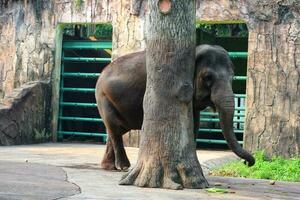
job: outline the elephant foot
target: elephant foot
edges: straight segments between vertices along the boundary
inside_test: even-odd
[[[125,157],[120,158],[122,159],[116,159],[115,164],[116,168],[123,171],[127,171],[129,168],[131,166],[129,161],[126,155],[125,156]]]
[[[100,165],[100,168],[105,170],[112,171],[117,171],[117,169],[114,162],[106,161],[102,161]]]

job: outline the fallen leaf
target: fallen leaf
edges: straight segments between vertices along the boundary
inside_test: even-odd
[[[271,185],[275,185],[275,181],[273,180],[272,180],[268,183]]]
[[[236,193],[234,191],[226,189],[218,188],[209,188],[204,190],[208,191],[206,192],[213,193]]]

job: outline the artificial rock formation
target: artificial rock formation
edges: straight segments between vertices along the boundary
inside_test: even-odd
[[[0,145],[8,145],[25,144],[37,142],[49,141],[51,135],[49,131],[50,119],[50,91],[49,82],[32,82],[25,84],[19,88],[14,90],[12,94],[8,96],[2,101],[0,103]]]
[[[251,13],[249,21],[249,26],[250,30],[249,35],[248,77],[247,86],[247,110],[244,140],[245,147],[251,151],[260,150],[264,150],[268,156],[280,156],[288,157],[295,156],[300,154],[300,20],[300,1],[251,1],[248,12]]]
[[[17,88],[26,83],[32,81],[49,78],[50,76],[53,65],[53,59],[55,28],[53,21],[52,11],[53,7],[52,3],[48,1],[38,1],[38,3],[24,3],[27,1],[7,1],[6,4],[0,5],[0,83],[0,99],[12,92],[14,88]]]

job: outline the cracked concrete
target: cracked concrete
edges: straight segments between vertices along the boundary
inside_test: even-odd
[[[65,171],[61,168],[53,166],[48,165],[24,162],[0,161],[0,200],[41,200],[39,199],[47,200],[58,199],[71,196],[80,193],[80,188],[76,185],[67,181],[67,176]]]

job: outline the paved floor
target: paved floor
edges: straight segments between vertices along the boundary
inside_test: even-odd
[[[233,199],[237,200],[262,199],[300,199],[300,184],[292,183],[276,182],[275,185],[270,185],[268,180],[255,180],[231,178],[213,177],[207,177],[212,186],[216,184],[218,187],[229,188],[232,193],[223,194],[209,193],[204,190],[189,190],[187,189],[179,191],[160,189],[140,188],[132,186],[121,186],[117,184],[124,172],[108,172],[100,169],[99,164],[104,151],[104,146],[95,144],[73,144],[59,143],[53,144],[49,144],[45,144],[22,146],[0,147],[0,162],[5,163],[13,161],[17,165],[40,164],[41,168],[51,165],[64,170],[66,172],[68,181],[72,185],[71,192],[61,195],[66,197],[58,199],[85,200],[106,200],[123,199],[121,200],[156,199],[173,199],[183,200],[192,199]],[[197,154],[205,172],[207,173],[208,169],[219,165],[224,162],[237,158],[229,151],[217,151],[199,150]],[[136,162],[138,149],[134,148],[127,148],[128,157],[133,165]],[[0,178],[2,185],[0,184],[0,194],[4,192],[1,189],[7,180],[7,177],[2,177],[0,172]],[[60,180],[68,184],[65,180],[65,175],[61,174]],[[80,187],[80,195],[76,194],[79,190],[74,185]],[[46,184],[38,180],[35,184]],[[36,190],[32,189],[31,194],[35,194]],[[37,168],[33,166],[32,170],[35,172]],[[23,199],[11,197],[6,199]],[[48,199],[36,197],[31,199]],[[49,191],[55,189],[48,187]],[[51,172],[47,177],[51,178]],[[15,185],[17,191],[18,186]],[[6,176],[9,176],[7,171]]]
[[[49,200],[61,198],[71,196],[80,193],[80,188],[76,185],[67,181],[67,176],[65,172],[62,168],[57,167],[48,165],[31,163],[27,162],[22,162],[0,161],[0,200],[9,199],[16,199],[25,200],[40,199]]]

